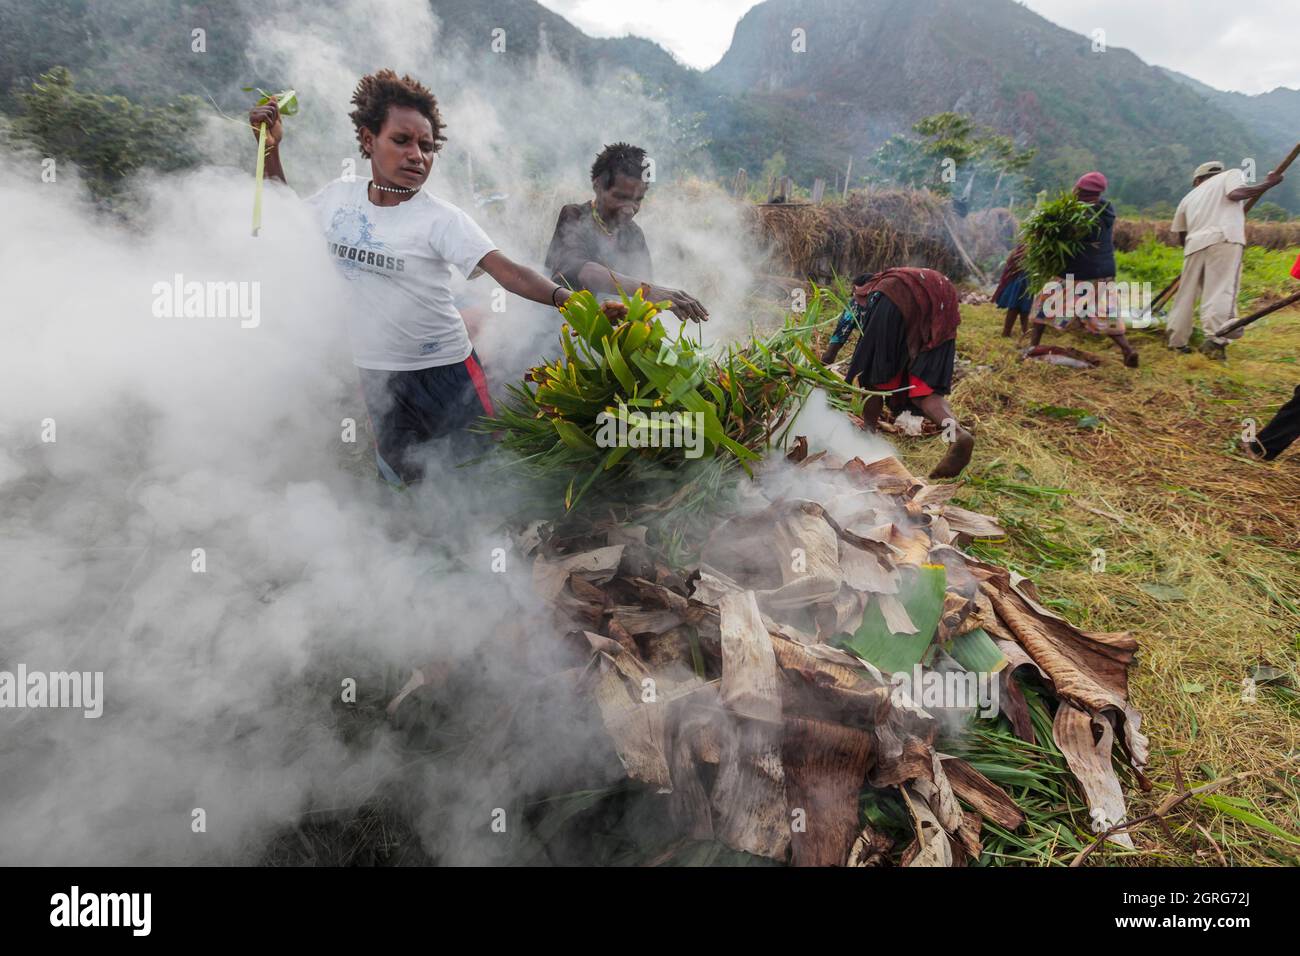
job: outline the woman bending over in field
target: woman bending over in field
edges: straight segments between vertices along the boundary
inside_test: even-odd
[[[890,408],[897,413],[912,407],[938,426],[951,447],[929,475],[933,478],[955,477],[970,463],[975,437],[958,423],[946,397],[952,389],[956,352],[956,331],[960,322],[956,290],[944,275],[928,268],[893,268],[855,280],[855,295],[862,289],[861,335],[846,373],[846,381],[870,390],[889,393]],[[864,427],[874,431],[883,409],[884,398],[878,394],[867,399],[863,410]]]

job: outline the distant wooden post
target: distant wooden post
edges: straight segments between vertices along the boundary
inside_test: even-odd
[[[826,184],[824,178],[816,178],[813,185],[811,199],[814,204],[821,203],[825,190]]]
[[[732,192],[734,197],[742,198],[746,195],[748,190],[747,173],[745,169],[741,166],[737,171],[733,180]]]
[[[982,286],[988,284],[987,278],[970,257],[958,236],[954,225],[946,212],[943,217],[943,222],[948,234],[962,261],[970,273],[974,275]]]
[[[851,181],[851,174],[853,162],[853,157],[850,156],[845,176],[845,179],[843,191],[843,198],[846,200]]]
[[[779,187],[780,197],[782,202],[789,202],[790,195],[793,190],[793,179],[789,176],[782,176]]]

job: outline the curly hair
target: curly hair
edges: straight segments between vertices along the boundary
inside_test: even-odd
[[[434,152],[438,151],[447,138],[441,134],[445,128],[434,96],[429,89],[408,75],[399,77],[392,69],[383,69],[375,73],[362,77],[350,101],[357,107],[349,114],[355,126],[360,152],[369,159],[362,138],[362,129],[368,129],[377,136],[391,106],[402,106],[414,108],[429,120],[433,131]]]
[[[647,164],[645,149],[622,142],[606,145],[591,167],[591,177],[593,181],[602,180],[606,188],[612,187],[617,176],[621,174],[636,179],[640,179]]]

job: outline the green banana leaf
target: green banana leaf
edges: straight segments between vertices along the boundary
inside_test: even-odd
[[[946,570],[942,565],[926,564],[917,569],[906,567],[900,568],[903,580],[899,596],[917,632],[913,634],[896,634],[889,630],[877,599],[873,599],[865,610],[861,624],[853,636],[842,645],[887,674],[902,672],[910,674],[914,665],[922,662],[931,646],[942,611],[946,589]]]

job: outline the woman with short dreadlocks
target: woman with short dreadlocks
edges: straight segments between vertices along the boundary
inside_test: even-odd
[[[370,161],[371,178],[338,179],[307,199],[327,236],[330,253],[358,299],[348,318],[349,334],[376,440],[379,474],[396,485],[424,478],[423,456],[417,449],[435,439],[450,438],[454,454],[468,444],[465,428],[482,415],[493,413],[486,381],[451,290],[452,267],[469,279],[486,272],[503,288],[528,300],[560,307],[570,294],[566,289],[506,257],[467,213],[423,190],[442,142],[444,125],[433,93],[415,80],[386,69],[362,78],[353,95],[353,120],[361,153]],[[252,128],[268,125],[265,176],[286,182],[278,148],[284,135],[275,101],[249,111]]]
[[[632,295],[639,287],[648,301],[672,301],[672,311],[680,317],[698,321],[708,320],[708,312],[695,297],[682,290],[653,284],[650,253],[643,233],[634,220],[649,187],[644,172],[649,162],[642,148],[621,142],[605,146],[590,169],[593,198],[586,202],[563,205],[546,255],[545,266],[552,278],[573,289],[587,289],[595,293]]]

